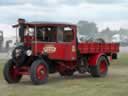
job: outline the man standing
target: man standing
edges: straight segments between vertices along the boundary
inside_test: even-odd
[[[24,35],[26,27],[25,26],[25,20],[20,18],[18,19],[19,27],[19,32],[20,42],[24,42]]]

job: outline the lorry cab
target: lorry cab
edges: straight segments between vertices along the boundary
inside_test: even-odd
[[[23,37],[23,40],[20,40],[25,46],[30,48],[32,52],[32,54],[36,56],[39,55],[47,55],[50,59],[59,60],[64,60],[66,61],[73,60],[71,61],[76,60],[76,25],[70,24],[59,23],[51,22],[21,22],[20,20],[19,24],[14,26],[17,29],[18,33],[17,31],[18,34],[21,33],[25,35],[19,39],[22,39]],[[20,31],[24,31],[25,32],[20,32]],[[21,23],[23,24],[20,24]],[[22,27],[23,26],[25,27]]]

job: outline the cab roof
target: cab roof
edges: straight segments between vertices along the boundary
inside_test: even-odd
[[[74,24],[69,23],[57,22],[52,22],[40,21],[41,22],[37,21],[33,21],[35,22],[25,22],[24,24],[31,27],[40,26],[38,27],[45,26],[69,26],[76,27],[76,25]],[[12,26],[14,27],[18,27],[20,25],[18,24],[14,25]]]

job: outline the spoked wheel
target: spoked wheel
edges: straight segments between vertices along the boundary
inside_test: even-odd
[[[9,60],[4,67],[3,73],[4,77],[5,80],[9,83],[18,83],[20,80],[22,76],[23,75],[19,75],[18,72],[18,67],[17,69],[15,62],[14,64],[13,60]]]
[[[34,85],[35,83],[37,85],[46,83],[48,80],[48,67],[45,61],[41,60],[36,60],[36,61],[32,63],[31,68],[31,79]]]
[[[91,66],[90,69],[91,75],[94,77],[103,77],[107,75],[108,69],[108,64],[109,66],[108,62],[109,63],[105,57],[103,56],[101,56],[98,61],[96,65],[97,66]]]

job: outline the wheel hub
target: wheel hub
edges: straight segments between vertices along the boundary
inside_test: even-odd
[[[106,62],[104,61],[102,61],[100,65],[100,71],[101,73],[105,73],[107,69],[106,66]]]
[[[43,69],[42,71],[41,69],[40,74],[44,75],[45,73]]]
[[[46,76],[46,67],[42,64],[41,64],[37,67],[37,71],[36,74],[37,72],[37,77],[39,80],[43,80]]]

